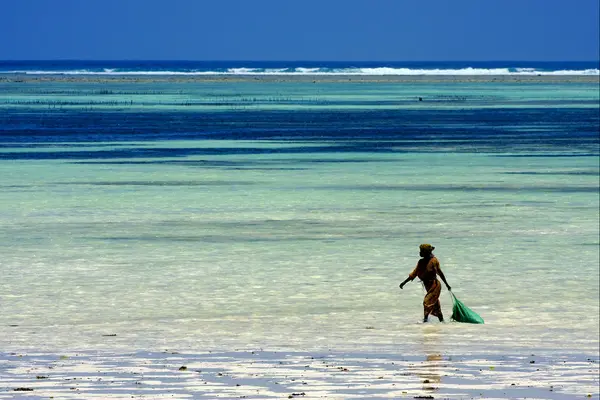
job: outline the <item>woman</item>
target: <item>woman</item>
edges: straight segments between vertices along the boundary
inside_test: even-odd
[[[399,285],[402,290],[407,281],[412,281],[417,277],[422,281],[427,291],[423,302],[424,310],[424,317],[423,322],[427,322],[429,314],[433,315],[439,318],[440,322],[443,322],[443,316],[439,299],[441,291],[441,285],[437,278],[438,274],[450,292],[451,288],[448,284],[442,271],[438,260],[431,252],[436,248],[428,244],[420,244],[420,256],[422,257],[418,262],[414,270],[409,274],[408,278]]]

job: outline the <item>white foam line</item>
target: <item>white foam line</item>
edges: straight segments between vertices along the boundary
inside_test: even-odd
[[[252,68],[235,68],[224,71],[120,71],[113,69],[105,69],[101,71],[83,70],[15,70],[0,72],[4,74],[47,75],[91,75],[114,76],[212,76],[330,76],[465,76],[587,76],[600,75],[600,69],[572,70],[540,71],[529,68],[520,68],[515,71],[505,68],[484,69],[480,68],[446,69],[425,69],[391,68],[367,68],[328,70],[323,70],[316,68],[296,68],[292,70],[280,69],[263,70]]]

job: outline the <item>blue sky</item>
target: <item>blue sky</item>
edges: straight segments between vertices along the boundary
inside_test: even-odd
[[[235,60],[424,61],[486,61],[509,60],[544,61],[586,61],[599,59],[599,7],[600,0],[2,0],[0,19],[0,59],[9,60],[70,59]]]

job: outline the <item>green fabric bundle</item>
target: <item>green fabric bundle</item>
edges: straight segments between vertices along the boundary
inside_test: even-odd
[[[453,300],[453,313],[451,317],[454,321],[458,322],[479,324],[483,324],[484,322],[483,318],[476,313],[470,309],[459,300],[455,297],[454,293],[450,292],[452,296]]]

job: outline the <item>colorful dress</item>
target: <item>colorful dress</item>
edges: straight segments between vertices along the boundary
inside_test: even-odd
[[[442,319],[443,317],[439,298],[441,291],[441,284],[437,279],[437,274],[441,271],[438,259],[433,255],[429,258],[423,258],[419,260],[414,270],[409,274],[409,278],[413,280],[417,277],[422,281],[427,292],[423,302],[425,319],[430,314]]]

